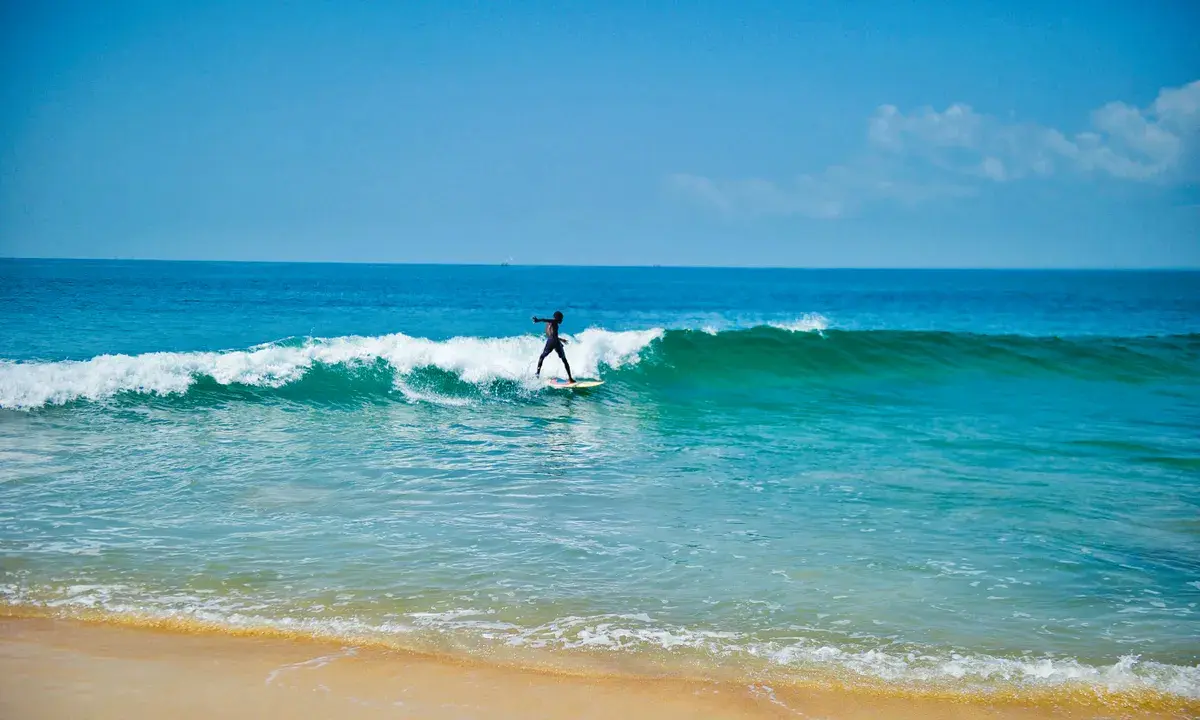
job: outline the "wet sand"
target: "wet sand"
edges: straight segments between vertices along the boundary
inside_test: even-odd
[[[312,640],[183,633],[52,618],[0,617],[0,718],[128,718],[132,717],[201,718],[478,718],[482,719],[571,718],[821,718],[843,720],[874,718],[1034,718],[1193,717],[1195,705],[1155,710],[1125,710],[1074,703],[1040,707],[1017,703],[932,697],[890,697],[841,689],[682,678],[576,674],[491,664],[481,660],[432,656]]]

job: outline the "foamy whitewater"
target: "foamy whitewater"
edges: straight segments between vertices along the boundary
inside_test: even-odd
[[[103,355],[83,361],[33,362],[0,362],[0,409],[30,409],[82,400],[98,401],[124,393],[168,395],[185,393],[198,379],[207,378],[219,384],[276,388],[301,379],[314,365],[339,366],[351,371],[382,360],[397,374],[397,390],[406,389],[401,379],[418,369],[435,368],[454,374],[465,383],[484,385],[501,380],[514,381],[531,390],[545,387],[532,375],[544,341],[534,336],[503,338],[454,338],[439,342],[398,333],[379,337],[350,337],[302,340],[298,345],[270,344],[243,351],[175,353],[157,352],[138,355]],[[602,365],[613,369],[639,360],[637,352],[662,335],[662,330],[611,332],[591,328],[576,336],[564,335],[571,346],[575,372],[583,376],[595,376]],[[559,365],[555,356],[550,367]]]
[[[1200,700],[1200,431],[1200,278],[1194,273],[991,273],[248,265],[2,261],[0,267],[0,602],[16,610],[258,628],[451,652],[622,656],[761,677],[763,673],[961,692],[1147,692]],[[533,375],[542,341],[530,315],[564,311],[566,351],[575,375],[606,381],[589,392],[551,389]],[[542,375],[565,374],[553,355]]]

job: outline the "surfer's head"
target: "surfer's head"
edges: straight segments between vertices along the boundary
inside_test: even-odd
[[[560,311],[554,311],[553,317],[556,322],[561,322],[563,319],[563,313]]]

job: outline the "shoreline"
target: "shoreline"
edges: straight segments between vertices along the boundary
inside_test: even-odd
[[[437,653],[401,648],[376,639],[307,636],[275,628],[242,628],[131,616],[60,617],[50,612],[0,606],[0,715],[7,717],[122,717],[172,714],[182,717],[255,717],[284,714],[295,717],[463,717],[497,718],[536,717],[715,717],[748,718],[805,717],[854,720],[862,718],[1061,718],[1110,717],[1180,718],[1200,715],[1200,701],[1152,692],[1100,693],[1091,685],[1048,692],[957,693],[945,690],[849,683],[834,677],[798,681],[780,676],[736,677],[677,669],[638,667],[633,664],[564,662],[551,651],[544,662],[514,662],[512,658]]]

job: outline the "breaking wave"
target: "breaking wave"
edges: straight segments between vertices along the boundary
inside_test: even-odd
[[[1162,381],[1193,383],[1200,381],[1200,335],[1133,338],[1058,338],[919,331],[831,331],[820,316],[806,316],[794,322],[723,331],[663,329],[620,331],[589,329],[568,338],[567,352],[574,376],[660,383],[691,377],[734,383],[771,376],[795,383],[841,382],[848,376],[882,376],[934,382],[950,373],[982,373],[1003,376],[1049,375],[1130,383]],[[462,337],[438,341],[398,333],[384,336],[293,339],[243,350],[98,356],[84,361],[26,362],[0,361],[0,409],[28,410],[83,401],[102,401],[122,395],[181,396],[196,393],[252,399],[274,392],[289,400],[318,402],[350,398],[464,404],[479,396],[530,397],[544,388],[533,375],[543,339],[533,335],[502,338]],[[547,358],[544,374],[562,376],[560,361],[553,355]]]

